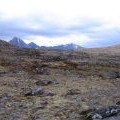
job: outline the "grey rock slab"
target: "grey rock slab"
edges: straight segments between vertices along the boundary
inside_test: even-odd
[[[88,119],[89,118],[93,120],[98,120],[109,118],[114,116],[118,116],[117,115],[120,111],[120,107],[118,106],[110,106],[106,108],[102,108],[98,110],[97,110],[94,112],[88,115]],[[109,120],[110,119],[108,119],[108,120]],[[114,119],[113,118],[113,120],[114,120]]]
[[[120,116],[115,116],[111,117],[103,119],[104,120],[120,120]]]

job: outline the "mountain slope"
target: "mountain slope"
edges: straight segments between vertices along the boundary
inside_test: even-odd
[[[17,37],[14,37],[13,39],[9,41],[9,43],[20,48],[34,48],[35,49],[40,47],[37,45],[33,42],[32,42],[28,44],[27,44],[21,39]]]
[[[100,53],[104,53],[103,54],[107,53],[112,54],[120,54],[120,45],[119,44],[117,45],[110,46],[106,47],[94,48],[89,48],[85,49],[86,52],[93,53],[98,53],[96,54]]]
[[[33,42],[32,42],[28,44],[29,48],[34,48],[35,49],[40,47]]]
[[[57,49],[70,50],[74,50],[82,48],[81,46],[71,43],[69,44],[63,45],[55,46],[52,48]]]
[[[78,45],[72,43],[63,45],[54,46],[50,47],[42,46],[41,47],[36,44],[33,42],[32,42],[28,44],[27,44],[21,39],[17,37],[14,37],[13,39],[9,41],[9,43],[16,46],[20,48],[32,48],[36,49],[40,48],[49,49],[54,49],[67,50],[75,50],[83,48],[82,47]]]
[[[17,50],[17,47],[8,43],[8,42],[1,40],[0,41],[0,63],[4,63],[6,61],[8,62],[6,63],[9,63],[9,61],[7,61],[9,58],[9,57],[14,55],[16,50]],[[13,60],[13,57],[12,58]]]
[[[83,48],[83,47],[80,46],[72,43],[63,45],[54,46],[50,47],[42,46],[39,48],[48,49],[52,49],[65,50],[78,50],[79,48],[79,50]]]
[[[9,43],[16,46],[20,48],[28,48],[28,45],[21,39],[17,37],[14,37],[13,39],[9,41]]]
[[[12,45],[7,42],[3,40],[0,40],[0,49],[1,53],[4,51],[8,51],[12,49],[15,49],[17,47],[13,45]]]

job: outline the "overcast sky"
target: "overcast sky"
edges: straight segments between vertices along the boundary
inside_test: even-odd
[[[3,39],[8,40],[13,39],[11,38],[15,36],[19,37],[28,43],[32,41],[40,45],[52,46],[61,44],[74,43],[78,44],[84,47],[97,47],[116,44],[120,44],[120,0],[0,0],[0,38]]]

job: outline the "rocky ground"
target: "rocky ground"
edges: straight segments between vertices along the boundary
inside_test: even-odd
[[[104,52],[95,51],[95,52],[87,50],[77,51],[71,51],[49,50],[45,50],[23,49],[19,49],[13,46],[8,45],[6,42],[0,41],[0,120],[91,120],[96,120],[100,119],[107,120],[120,120],[119,112],[120,98],[120,54],[113,52],[114,53],[109,52],[103,53]]]

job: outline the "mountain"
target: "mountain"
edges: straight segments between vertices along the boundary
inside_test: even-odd
[[[32,42],[28,44],[27,44],[21,39],[17,37],[14,37],[13,39],[9,41],[10,44],[16,46],[20,48],[34,48],[35,49],[40,47],[37,45],[33,42]]]
[[[12,49],[16,48],[16,47],[3,40],[0,40],[0,51],[8,51]]]
[[[9,41],[9,43],[20,48],[28,48],[29,46],[21,39],[17,37],[14,37],[13,39]]]
[[[78,45],[71,43],[69,44],[62,45],[54,46],[51,48],[55,49],[68,50],[75,50],[83,48],[82,47]]]
[[[12,45],[9,43],[3,40],[0,40],[0,62],[0,64],[2,60],[4,64],[4,59],[1,59],[2,58],[10,58],[8,57],[12,55],[16,52],[14,51],[17,50],[17,47],[13,45]]]
[[[9,48],[14,46],[11,45],[7,42],[3,40],[0,40],[0,49]]]
[[[31,48],[36,49],[40,48],[47,49],[53,49],[66,50],[75,50],[83,48],[82,47],[78,45],[72,43],[63,45],[54,46],[50,47],[42,46],[41,47],[36,44],[33,42],[32,42],[28,44],[27,44],[21,39],[17,37],[14,37],[13,39],[9,41],[9,43],[20,48]]]
[[[40,47],[33,42],[32,42],[28,44],[29,48],[35,48],[33,49],[40,48]]]

